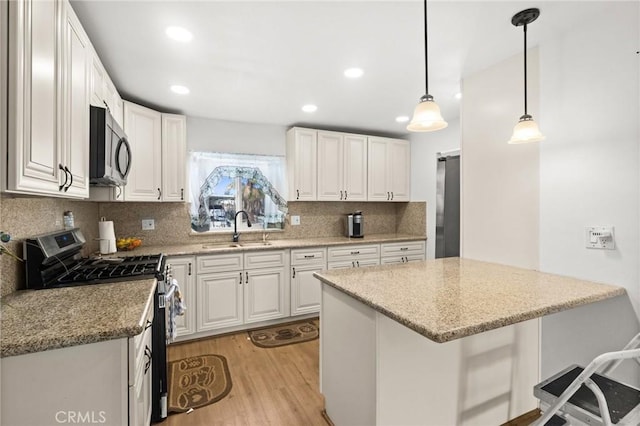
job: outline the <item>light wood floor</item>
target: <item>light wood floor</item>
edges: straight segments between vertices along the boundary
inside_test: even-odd
[[[319,389],[319,340],[266,349],[253,346],[246,332],[187,343],[169,345],[167,358],[171,361],[197,355],[210,354],[222,355],[227,359],[233,386],[229,394],[220,401],[195,410],[191,413],[170,414],[166,420],[158,425],[175,426],[250,425],[279,425],[286,426],[311,425],[328,426],[321,414],[323,407],[322,399]]]

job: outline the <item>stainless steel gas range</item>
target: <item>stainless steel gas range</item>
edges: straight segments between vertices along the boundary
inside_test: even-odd
[[[29,238],[24,241],[24,251],[26,285],[27,289],[53,289],[62,287],[88,285],[156,278],[158,283],[155,294],[154,309],[154,318],[152,326],[152,421],[157,422],[165,419],[167,415],[167,360],[166,347],[167,341],[166,328],[165,295],[169,279],[163,254],[109,258],[100,258],[82,257],[81,253],[86,241],[80,229],[58,231]]]

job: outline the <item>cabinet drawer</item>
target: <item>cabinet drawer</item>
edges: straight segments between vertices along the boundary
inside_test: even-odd
[[[327,251],[326,248],[319,248],[299,249],[291,250],[291,266],[298,265],[324,264],[326,261],[326,255]]]
[[[388,264],[401,264],[411,262],[424,260],[424,255],[418,254],[410,255],[400,256],[402,255],[394,256],[386,256],[381,259],[381,264],[385,265]]]
[[[328,250],[328,262],[362,259],[369,258],[379,258],[380,254],[380,246],[376,244],[374,245],[358,245],[348,246],[330,247]]]
[[[410,242],[394,243],[389,243],[381,244],[381,256],[385,257],[388,256],[396,256],[398,255],[403,256],[421,254],[425,253],[425,241],[408,241]]]
[[[239,270],[243,270],[243,256],[240,252],[236,254],[224,254],[214,255],[198,256],[196,261],[197,265],[196,270],[198,274],[214,272],[219,272]]]
[[[248,270],[251,269],[271,267],[280,267],[285,266],[286,262],[285,258],[286,250],[280,250],[276,251],[263,251],[244,253],[244,268]]]
[[[380,265],[380,262],[378,258],[360,259],[360,258],[356,260],[332,262],[328,263],[328,270],[335,269],[343,269],[363,267],[374,266]]]

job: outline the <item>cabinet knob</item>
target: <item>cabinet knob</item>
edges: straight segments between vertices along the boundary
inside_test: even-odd
[[[185,200],[184,199],[184,190],[185,189],[181,188],[181,201]]]
[[[243,275],[241,271],[239,274],[239,284],[242,285],[243,283]]]
[[[346,202],[347,198],[347,192],[345,189],[344,194],[344,199]]]
[[[343,200],[343,192],[344,191],[340,190],[340,200]]]
[[[157,188],[158,194],[158,198],[156,199],[161,200],[162,193],[161,188]]]
[[[292,268],[293,273],[292,278],[295,278],[296,274],[295,267]]]
[[[393,192],[391,192],[391,200],[393,200],[394,196]]]
[[[299,197],[299,191],[300,190],[296,189],[296,198],[298,201]]]
[[[245,283],[248,284],[249,279],[248,272],[246,272],[245,279]]]
[[[390,192],[387,192],[387,201],[391,200],[390,199]]]
[[[192,264],[190,261],[188,264],[188,275],[191,276],[192,274]]]

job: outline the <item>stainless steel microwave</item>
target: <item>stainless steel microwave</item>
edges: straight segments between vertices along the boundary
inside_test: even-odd
[[[97,186],[125,186],[131,165],[131,150],[130,145],[124,132],[107,109],[94,106],[90,106],[90,184]]]

